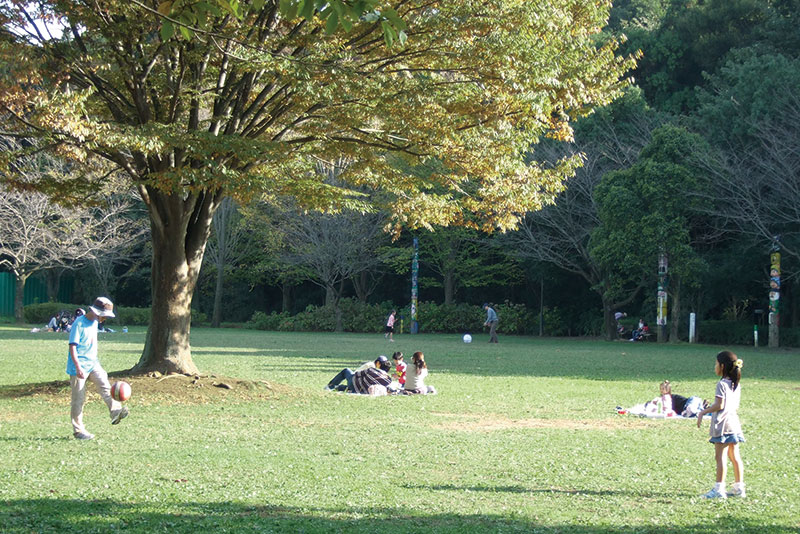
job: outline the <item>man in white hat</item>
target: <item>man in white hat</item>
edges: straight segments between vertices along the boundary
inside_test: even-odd
[[[81,440],[90,440],[95,437],[86,430],[83,424],[83,408],[85,401],[85,387],[87,379],[95,383],[98,392],[109,408],[112,424],[117,424],[128,415],[128,409],[112,398],[110,392],[111,386],[106,372],[100,364],[98,357],[98,325],[109,317],[114,317],[113,304],[108,298],[98,297],[86,314],[76,318],[70,331],[69,346],[69,354],[66,372],[70,376],[71,396],[71,417],[74,438]]]

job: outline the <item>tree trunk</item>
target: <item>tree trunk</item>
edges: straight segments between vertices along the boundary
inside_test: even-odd
[[[453,304],[454,299],[455,285],[455,278],[454,274],[452,270],[447,270],[444,274],[443,280],[444,292],[444,304],[447,305]]]
[[[221,311],[223,291],[224,273],[224,265],[219,265],[218,263],[217,267],[215,292],[211,326],[214,328],[219,328],[221,323]]]
[[[325,289],[325,298],[324,305],[327,307],[332,307],[335,302],[335,290],[333,286],[327,285]]]
[[[614,317],[614,308],[612,304],[607,302],[603,302],[604,316],[604,321],[607,341],[613,341],[617,339],[617,323]]]
[[[15,279],[15,289],[14,310],[14,314],[16,323],[24,323],[24,289],[29,275],[16,273],[14,273]]]
[[[339,284],[339,289],[335,295],[334,306],[335,318],[336,322],[335,331],[338,332],[344,332],[343,323],[343,319],[340,304],[341,297],[343,293],[344,280],[341,280]]]
[[[282,296],[282,312],[291,312],[291,304],[292,286],[289,282],[284,281],[281,286]]]
[[[679,340],[679,334],[681,310],[681,298],[682,286],[681,279],[674,275],[671,281],[671,286],[674,288],[670,295],[672,299],[672,308],[670,311],[670,326],[669,343],[677,343]]]
[[[363,271],[356,275],[352,280],[353,287],[357,297],[360,302],[366,303],[370,293],[369,288],[369,275],[368,271]]]
[[[194,375],[198,370],[192,359],[190,345],[191,304],[205,249],[210,233],[213,214],[222,192],[204,192],[183,197],[148,189],[141,192],[150,212],[153,251],[152,266],[152,304],[150,324],[143,353],[133,372],[157,371],[165,374],[174,372]]]

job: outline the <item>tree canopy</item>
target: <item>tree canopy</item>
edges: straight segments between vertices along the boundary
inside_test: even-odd
[[[580,161],[570,157],[546,168],[524,159],[527,148],[543,135],[570,138],[570,121],[613,99],[624,84],[622,77],[633,61],[615,56],[616,40],[600,36],[611,3],[568,0],[535,2],[458,0],[386,2],[399,18],[392,27],[406,26],[407,42],[387,43],[385,20],[364,14],[329,36],[324,32],[331,17],[294,15],[283,2],[257,0],[240,2],[235,13],[209,10],[191,34],[165,31],[158,2],[50,0],[33,5],[16,0],[4,6],[1,57],[7,65],[0,80],[0,98],[7,130],[16,135],[38,138],[38,145],[79,161],[99,156],[127,174],[149,209],[153,247],[152,321],[139,369],[195,371],[189,351],[189,309],[214,211],[226,194],[245,200],[256,195],[289,195],[305,208],[383,210],[390,214],[392,227],[467,224],[489,230],[513,228],[525,213],[550,203]],[[342,157],[353,161],[337,187],[325,183],[314,170],[316,163]],[[441,170],[424,178],[400,172],[396,160],[437,161]],[[92,185],[89,176],[76,172],[61,183],[63,199],[87,194]],[[62,36],[51,38],[47,29],[60,25]]]

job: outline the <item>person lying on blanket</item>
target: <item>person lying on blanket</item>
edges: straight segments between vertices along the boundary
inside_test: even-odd
[[[659,385],[661,396],[645,403],[645,412],[658,411],[658,402],[661,404],[662,413],[668,415],[672,412],[683,417],[694,417],[702,410],[708,406],[708,402],[702,398],[694,396],[686,397],[672,393],[670,381],[666,380]]]

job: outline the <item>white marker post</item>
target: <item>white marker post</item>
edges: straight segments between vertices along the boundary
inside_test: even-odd
[[[689,343],[696,343],[696,314],[692,311],[689,316]]]

